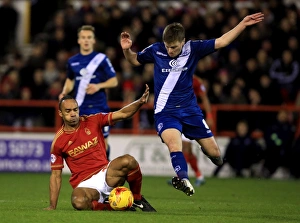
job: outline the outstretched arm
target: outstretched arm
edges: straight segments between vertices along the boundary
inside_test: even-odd
[[[137,57],[137,53],[134,52],[130,49],[132,45],[132,41],[129,33],[125,32],[122,32],[121,35],[120,43],[123,50],[123,53],[125,57],[130,63],[130,64],[134,66],[137,66],[142,65],[138,62]]]
[[[52,170],[50,178],[49,188],[50,202],[50,203],[49,207],[45,208],[45,210],[55,210],[57,205],[59,195],[61,186],[62,176],[62,170]]]
[[[232,29],[215,40],[215,49],[219,49],[228,45],[239,36],[244,29],[248,26],[250,26],[260,22],[263,21],[264,17],[264,14],[260,12],[258,13],[252,14],[247,16],[236,26]]]
[[[141,97],[141,98],[133,102],[117,111],[112,113],[112,121],[114,122],[121,121],[128,118],[132,117],[139,109],[143,104],[147,103],[149,96],[149,88],[147,84],[146,83],[146,87],[145,91]]]

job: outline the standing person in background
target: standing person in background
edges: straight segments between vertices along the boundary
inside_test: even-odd
[[[192,86],[193,75],[199,60],[208,55],[213,53],[217,50],[227,46],[239,36],[247,26],[253,25],[261,22],[264,18],[263,13],[256,13],[247,16],[232,29],[218,38],[207,40],[191,40],[186,42],[185,37],[185,28],[179,23],[173,23],[166,26],[163,32],[162,39],[163,42],[158,42],[151,45],[146,48],[141,52],[136,53],[130,49],[133,44],[129,33],[122,31],[120,42],[125,57],[132,65],[137,66],[148,63],[154,63],[154,114],[156,130],[158,134],[169,149],[171,161],[172,165],[177,176],[172,178],[172,183],[175,188],[182,191],[188,196],[192,196],[195,191],[189,180],[187,167],[187,163],[182,152],[182,143],[181,134],[184,134],[187,138],[196,140],[200,145],[202,150],[211,160],[217,166],[222,165],[223,161],[219,147],[212,133],[204,119],[203,114],[197,102]]]
[[[291,158],[291,152],[293,144],[295,133],[295,127],[293,123],[289,117],[289,112],[285,110],[280,110],[276,115],[275,120],[269,125],[268,125],[264,131],[264,138],[266,146],[264,156],[264,162],[262,172],[263,177],[267,178],[271,178],[276,171],[279,167],[283,167],[289,170],[291,163],[292,165]]]
[[[244,177],[243,170],[248,170],[252,171],[252,166],[257,163],[261,161],[263,157],[263,149],[254,137],[252,137],[248,122],[245,120],[241,120],[237,122],[235,132],[235,136],[231,137],[229,143],[226,145],[223,165],[217,167],[214,172],[214,176],[218,176],[219,173],[225,164],[228,163],[234,172],[236,177]]]
[[[106,89],[116,87],[118,84],[118,80],[116,76],[116,73],[109,59],[105,54],[96,52],[94,50],[94,46],[96,42],[95,35],[95,30],[93,26],[85,25],[78,29],[78,43],[80,47],[80,52],[69,59],[67,65],[67,78],[64,85],[63,90],[59,96],[59,99],[72,92],[78,103],[80,110],[80,115],[89,115],[101,112],[110,113],[110,108],[108,107],[107,100]],[[108,143],[109,130],[109,126],[104,126],[102,131],[104,135],[107,153],[107,157],[109,160],[110,147]]]

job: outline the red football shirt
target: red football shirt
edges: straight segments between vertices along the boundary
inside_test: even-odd
[[[74,189],[80,182],[85,180],[101,170],[108,162],[106,155],[105,143],[102,131],[102,126],[112,125],[111,117],[112,113],[103,114],[102,112],[94,115],[80,117],[80,125],[75,131],[69,132],[63,130],[63,126],[57,131],[51,147],[51,170],[61,170],[64,166],[64,159],[71,172],[71,176],[69,182]]]

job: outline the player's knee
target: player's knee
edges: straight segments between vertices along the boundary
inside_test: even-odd
[[[82,191],[74,189],[74,190],[71,197],[71,202],[73,207],[77,210],[85,210],[89,209],[89,207],[87,203],[87,199],[88,200]]]
[[[125,154],[123,157],[123,166],[129,167],[130,169],[132,168],[136,168],[138,165],[138,163],[134,157],[128,154]]]

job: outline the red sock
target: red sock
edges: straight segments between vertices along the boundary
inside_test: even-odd
[[[183,153],[185,159],[188,164],[190,162],[190,158],[189,153],[185,153],[187,152]]]
[[[113,210],[109,204],[110,203],[100,203],[97,201],[92,201],[92,210],[96,211],[97,210]]]
[[[194,154],[190,154],[189,158],[189,162],[192,169],[194,170],[196,177],[200,177],[202,174],[198,167],[197,162],[197,158]]]
[[[127,180],[128,183],[131,191],[132,191],[133,195],[135,200],[141,200],[141,195],[142,179],[142,175],[139,165],[137,168],[128,173]]]

